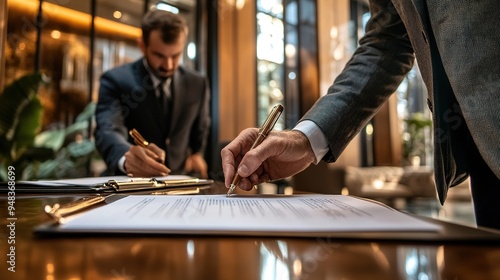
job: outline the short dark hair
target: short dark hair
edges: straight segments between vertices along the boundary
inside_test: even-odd
[[[169,44],[174,43],[178,40],[181,33],[187,33],[188,28],[184,18],[177,14],[162,10],[152,10],[147,12],[143,18],[142,25],[142,37],[145,45],[149,44],[149,38],[151,31],[156,30],[160,30],[162,35],[162,41]]]

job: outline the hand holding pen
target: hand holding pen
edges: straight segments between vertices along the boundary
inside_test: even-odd
[[[232,184],[244,190],[249,190],[256,184],[289,177],[305,169],[315,160],[315,156],[308,138],[301,132],[296,130],[278,131],[271,131],[263,142],[252,148],[258,138],[260,130],[256,128],[248,128],[243,131],[221,151],[222,163],[225,181],[225,186],[229,188]],[[239,184],[236,178],[241,177]]]
[[[252,150],[262,143],[262,142],[273,128],[280,116],[283,111],[283,106],[279,104],[274,106],[265,121],[263,125],[259,130],[258,134],[255,140],[250,148]],[[230,185],[227,195],[231,194],[239,183],[241,179],[242,179],[238,173],[236,173],[233,180]]]
[[[137,145],[132,146],[125,154],[125,161],[124,166],[129,176],[136,177],[144,177],[165,176],[170,173],[170,169],[166,167],[164,163],[165,159],[165,153],[163,150],[153,143],[149,143],[136,129],[132,129],[129,133],[132,137]]]

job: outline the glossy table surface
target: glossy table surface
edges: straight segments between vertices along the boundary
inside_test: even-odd
[[[0,233],[0,279],[220,279],[411,279],[475,279],[500,279],[500,242],[479,240],[457,241],[381,241],[367,239],[305,238],[202,236],[127,236],[39,238],[33,234],[33,227],[48,221],[49,217],[43,211],[43,207],[48,204],[71,202],[85,195],[29,195],[17,194],[15,198],[15,230],[8,226],[12,221],[7,218],[7,195],[1,194],[0,203],[2,222]],[[225,192],[225,188],[218,183],[201,192],[208,194],[219,194]],[[12,258],[9,246],[15,246],[15,263],[9,262]],[[15,273],[7,270],[15,264]],[[16,244],[9,244],[13,239]]]

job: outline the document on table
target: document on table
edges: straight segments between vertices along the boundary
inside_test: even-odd
[[[415,218],[379,203],[349,196],[335,195],[254,196],[241,196],[227,197],[223,195],[163,196],[139,195],[130,195],[114,202],[67,219],[65,223],[59,226],[59,231],[70,232],[121,232],[152,233],[150,232],[208,234],[266,232],[282,233],[287,232],[337,232],[406,231],[439,231],[441,226]]]

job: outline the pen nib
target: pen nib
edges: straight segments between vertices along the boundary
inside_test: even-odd
[[[231,196],[236,186],[237,185],[231,184],[229,189],[226,195],[226,197],[227,197]]]

